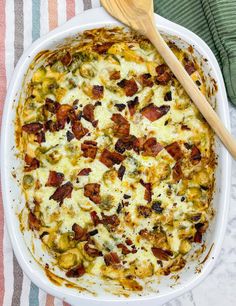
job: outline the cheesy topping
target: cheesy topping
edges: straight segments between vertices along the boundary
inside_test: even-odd
[[[193,244],[202,242],[202,235],[206,231],[210,217],[210,206],[213,188],[215,162],[212,131],[163,60],[148,40],[132,32],[127,32],[120,28],[108,29],[103,28],[84,32],[76,42],[39,56],[31,68],[31,78],[25,86],[25,96],[18,110],[19,118],[15,129],[20,134],[18,146],[24,165],[22,185],[25,196],[29,230],[33,231],[36,238],[40,239],[66,277],[78,278],[87,273],[117,280],[121,285],[133,290],[142,290],[138,281],[154,275],[167,275],[184,267],[186,254],[191,250]],[[170,42],[170,46],[203,93],[205,93],[204,77],[200,67],[188,53]]]

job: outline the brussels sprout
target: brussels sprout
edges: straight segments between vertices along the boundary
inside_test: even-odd
[[[61,153],[57,150],[54,150],[54,151],[47,154],[46,153],[46,158],[49,163],[51,164],[55,164],[59,162],[59,161],[62,157]]]
[[[52,71],[62,73],[66,70],[66,68],[62,63],[61,61],[58,61],[54,63],[51,67]]]
[[[42,65],[41,67],[37,69],[32,78],[32,81],[37,83],[42,82],[45,77],[46,73],[46,71],[44,67]]]
[[[182,254],[184,254],[188,253],[191,249],[191,245],[189,241],[187,240],[183,240],[181,243],[179,250]]]
[[[32,175],[26,174],[28,175],[24,175],[23,180],[23,187],[24,189],[28,189],[32,187],[34,183],[34,177],[33,179]]]
[[[83,63],[79,69],[79,71],[82,77],[86,78],[91,79],[95,76],[94,68],[91,64],[85,63],[84,65]]]
[[[58,264],[61,268],[65,269],[69,269],[70,268],[76,264],[76,260],[77,258],[75,254],[71,253],[66,253],[61,255],[60,255],[58,259]]]

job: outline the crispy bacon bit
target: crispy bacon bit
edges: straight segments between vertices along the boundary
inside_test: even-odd
[[[132,116],[135,114],[137,105],[139,104],[139,99],[137,96],[134,98],[135,99],[127,102],[130,114]]]
[[[169,91],[165,94],[164,99],[164,101],[172,101],[172,93],[173,92]]]
[[[150,73],[147,73],[140,75],[138,79],[138,80],[143,87],[152,87],[154,84],[151,78],[151,74]]]
[[[54,132],[59,130],[59,126],[57,122],[53,122],[52,120],[47,120],[49,121],[46,121],[45,125],[45,129],[51,131],[49,132]]]
[[[33,230],[39,230],[41,226],[41,223],[39,219],[37,219],[37,217],[31,212],[29,212],[28,219],[28,224],[30,229]]]
[[[72,61],[72,57],[70,53],[70,52],[67,51],[65,55],[60,59],[63,65],[68,66],[70,65]]]
[[[89,242],[88,242],[84,245],[84,249],[87,254],[91,257],[95,258],[96,257],[102,256],[102,252],[95,248],[93,245],[89,244]]]
[[[185,69],[189,75],[193,74],[196,70],[195,66],[193,62],[188,60],[184,67],[185,67]]]
[[[161,260],[167,261],[169,258],[169,257],[173,255],[171,251],[167,250],[164,250],[160,248],[153,247],[152,250],[154,256]]]
[[[46,141],[45,136],[45,132],[43,131],[41,131],[36,134],[37,140],[37,141],[40,145],[41,143]]]
[[[106,265],[108,266],[112,265],[110,266],[115,266],[120,263],[120,260],[117,254],[118,253],[112,252],[109,253],[104,255],[104,260]]]
[[[94,226],[97,226],[101,221],[98,216],[96,211],[92,211],[90,214],[91,218],[93,222]]]
[[[202,233],[201,233],[198,231],[197,231],[194,236],[194,242],[197,243],[201,243],[202,241]]]
[[[107,225],[108,225],[112,228],[113,228],[117,227],[120,223],[120,221],[117,215],[116,214],[110,215],[106,215],[103,213],[101,213],[102,217],[102,224]]]
[[[122,104],[117,104],[113,105],[119,110],[117,111],[121,111],[125,109],[126,105],[121,103]]]
[[[99,204],[101,202],[100,189],[100,184],[94,183],[89,183],[91,184],[86,184],[84,187],[84,196],[88,197],[88,198],[96,204]]]
[[[83,152],[83,156],[86,157],[94,159],[96,156],[98,147],[97,149],[97,143],[94,141],[86,140],[88,141],[83,141],[85,142],[81,144],[81,149]]]
[[[128,237],[125,241],[126,244],[130,246],[131,245],[133,244],[132,240],[129,238]]]
[[[152,187],[151,183],[145,183],[141,178],[140,182],[145,188],[146,189],[145,192],[144,199],[149,202],[151,202],[152,198]]]
[[[135,249],[130,250],[125,244],[120,243],[116,246],[122,250],[122,254],[125,255],[132,253],[136,253],[138,251]]]
[[[122,181],[124,174],[126,169],[125,166],[121,165],[118,170],[118,178]]]
[[[30,134],[35,134],[40,131],[43,127],[44,126],[40,123],[38,122],[34,122],[32,123],[26,124],[22,126],[22,130],[27,133]]]
[[[45,186],[56,187],[60,186],[62,183],[64,179],[64,174],[59,172],[54,171],[50,171],[49,174],[49,176],[47,181],[45,185]]]
[[[110,80],[116,80],[120,79],[120,71],[111,71],[110,74]]]
[[[181,126],[181,130],[192,130],[186,125],[182,124]]]
[[[125,158],[125,156],[123,156],[120,154],[116,152],[110,152],[109,150],[105,149],[104,149],[99,159],[100,161],[101,162],[109,168],[110,168],[115,164],[120,164]]]
[[[157,75],[156,80],[158,84],[165,85],[171,80],[171,75],[169,71],[168,66],[165,64],[163,64],[156,67],[156,69]]]
[[[133,148],[135,152],[139,154],[141,150],[142,152],[143,148],[143,145],[145,142],[146,141],[144,137],[139,137],[138,139],[137,137],[133,144]]]
[[[178,142],[174,142],[170,144],[165,147],[165,148],[170,155],[176,160],[178,161],[179,160],[183,157],[183,154],[179,145]]]
[[[74,134],[72,132],[68,131],[66,133],[67,141],[69,142],[75,138]]]
[[[160,118],[168,113],[170,109],[170,106],[166,105],[163,105],[159,107],[156,106],[152,103],[148,105],[141,110],[142,115],[146,117],[146,118],[152,122]]]
[[[191,155],[190,160],[191,158],[191,163],[194,165],[198,164],[201,160],[201,153],[199,149],[198,149],[196,145],[194,145],[191,149]]]
[[[83,115],[84,119],[85,119],[90,122],[93,122],[95,118],[94,117],[94,112],[95,106],[91,104],[88,104],[84,106],[83,111]]]
[[[84,229],[79,225],[75,223],[74,223],[72,227],[72,231],[73,230],[75,234],[74,239],[80,241],[86,241],[88,239],[88,235],[86,230]]]
[[[126,118],[124,118],[121,114],[117,113],[116,113],[112,115],[111,119],[115,124],[113,128],[114,134],[115,136],[120,137],[124,136],[128,136],[130,131],[130,125]]]
[[[181,167],[181,164],[179,161],[177,162],[176,163],[172,170],[173,171],[172,174],[173,178],[177,183],[181,178],[182,180],[183,174]]]
[[[76,138],[77,139],[79,140],[86,135],[89,131],[88,129],[83,127],[82,123],[79,121],[77,120],[72,123],[72,131]]]
[[[45,103],[45,109],[54,114],[55,114],[58,109],[59,109],[60,105],[57,101],[53,101],[52,99],[48,98],[46,98]]]
[[[125,93],[125,95],[130,97],[134,95],[138,90],[138,87],[133,77],[132,79],[128,80],[124,79],[116,84],[118,85],[118,86],[124,89]]]
[[[83,265],[84,264],[81,264],[67,271],[66,274],[67,277],[80,277],[86,273],[86,271]]]
[[[150,217],[152,212],[151,208],[146,206],[141,205],[137,207],[137,208],[139,215],[143,216],[145,218]]]
[[[133,135],[128,135],[130,136],[119,138],[121,139],[118,139],[115,145],[115,150],[120,153],[124,153],[125,150],[131,150],[133,148],[134,142],[135,142],[137,138]]]
[[[58,122],[63,129],[65,125],[68,120],[74,121],[75,119],[76,121],[76,115],[74,110],[73,107],[67,104],[63,104],[57,109],[56,113],[56,117]]]
[[[64,184],[56,189],[54,193],[51,195],[49,199],[51,200],[52,199],[55,201],[59,202],[60,205],[62,205],[64,199],[66,198],[70,198],[71,197],[72,189],[73,191],[73,186],[71,182],[68,182]]]
[[[108,49],[115,43],[112,42],[105,42],[101,44],[96,44],[93,49],[98,53],[101,54],[107,53]]]
[[[27,172],[34,170],[38,168],[39,168],[40,164],[39,160],[38,160],[35,158],[33,158],[26,154],[25,157],[25,162],[27,166],[24,167],[24,170]]]
[[[91,168],[85,168],[81,170],[78,174],[78,176],[88,176],[91,171],[92,171]]]
[[[103,98],[103,94],[104,90],[103,86],[97,85],[93,85],[92,91],[93,97],[93,99],[99,100]]]
[[[151,156],[155,157],[163,148],[161,144],[157,142],[156,138],[154,137],[150,137],[152,138],[147,139],[143,145],[143,151],[144,149],[143,155],[146,156]]]

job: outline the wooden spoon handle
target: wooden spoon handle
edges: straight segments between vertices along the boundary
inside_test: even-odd
[[[192,100],[198,108],[206,120],[221,140],[222,142],[234,158],[236,160],[236,141],[225,127],[221,121],[218,116],[194,82],[164,40],[156,28],[154,22],[150,22],[150,25],[148,26],[148,30],[145,34],[150,40],[156,48],[165,61],[188,94]]]

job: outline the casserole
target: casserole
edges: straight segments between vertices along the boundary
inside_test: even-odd
[[[83,299],[86,306],[86,300],[89,305],[107,301],[121,302],[122,300],[126,302],[133,303],[139,299],[139,304],[142,301],[147,301],[156,305],[157,302],[163,303],[186,290],[186,286],[190,289],[195,284],[209,271],[212,266],[219,251],[225,226],[227,208],[228,186],[227,181],[229,177],[229,156],[220,144],[216,143],[216,150],[219,155],[219,161],[218,172],[216,176],[216,193],[214,199],[214,206],[217,210],[217,215],[208,232],[206,250],[202,255],[201,262],[211,248],[211,253],[202,266],[193,265],[186,270],[181,275],[181,279],[180,284],[176,283],[174,289],[170,288],[168,282],[173,285],[173,281],[165,279],[158,286],[159,294],[153,293],[146,297],[132,297],[128,300],[124,298],[118,298],[110,296],[104,292],[100,292],[98,297],[86,297],[74,289],[61,287],[59,290],[54,284],[49,283],[43,272],[34,261],[29,265],[29,259],[31,256],[24,243],[18,228],[13,228],[14,222],[9,221],[15,218],[14,209],[14,200],[19,198],[19,189],[15,181],[9,176],[12,167],[17,168],[17,160],[15,157],[15,151],[11,149],[14,144],[14,130],[13,126],[14,112],[11,112],[12,104],[10,104],[13,100],[18,101],[18,97],[14,97],[20,90],[24,74],[34,56],[40,51],[45,49],[52,48],[56,44],[60,43],[64,38],[86,29],[100,27],[106,25],[113,25],[118,24],[101,9],[87,12],[80,15],[80,21],[84,20],[84,26],[77,27],[78,19],[76,17],[62,27],[50,33],[46,37],[33,44],[30,50],[24,54],[17,66],[15,75],[11,84],[9,90],[6,100],[7,101],[3,119],[4,124],[2,131],[3,135],[2,140],[2,159],[4,167],[2,171],[3,193],[6,210],[6,216],[10,234],[16,255],[23,268],[35,283],[52,294],[65,299],[68,303],[75,304]],[[207,59],[212,71],[211,74],[217,82],[219,89],[217,95],[217,105],[222,119],[228,128],[228,121],[227,105],[222,106],[226,98],[224,87],[218,66],[214,58],[208,48],[199,39],[189,32],[179,27],[175,26],[175,31],[168,29],[169,23],[158,16],[157,21],[158,26],[165,34],[179,37],[191,44]],[[98,16],[95,22],[87,24],[86,20],[92,20],[94,16]],[[194,271],[197,266],[201,269],[201,273],[195,275]],[[6,194],[11,185],[12,190],[10,194]],[[13,203],[11,211],[9,203]],[[187,36],[193,37],[192,41]],[[205,51],[198,49],[203,47]],[[219,187],[221,187],[221,193],[219,193]],[[218,208],[218,203],[222,204]],[[224,168],[221,167],[224,162]]]

